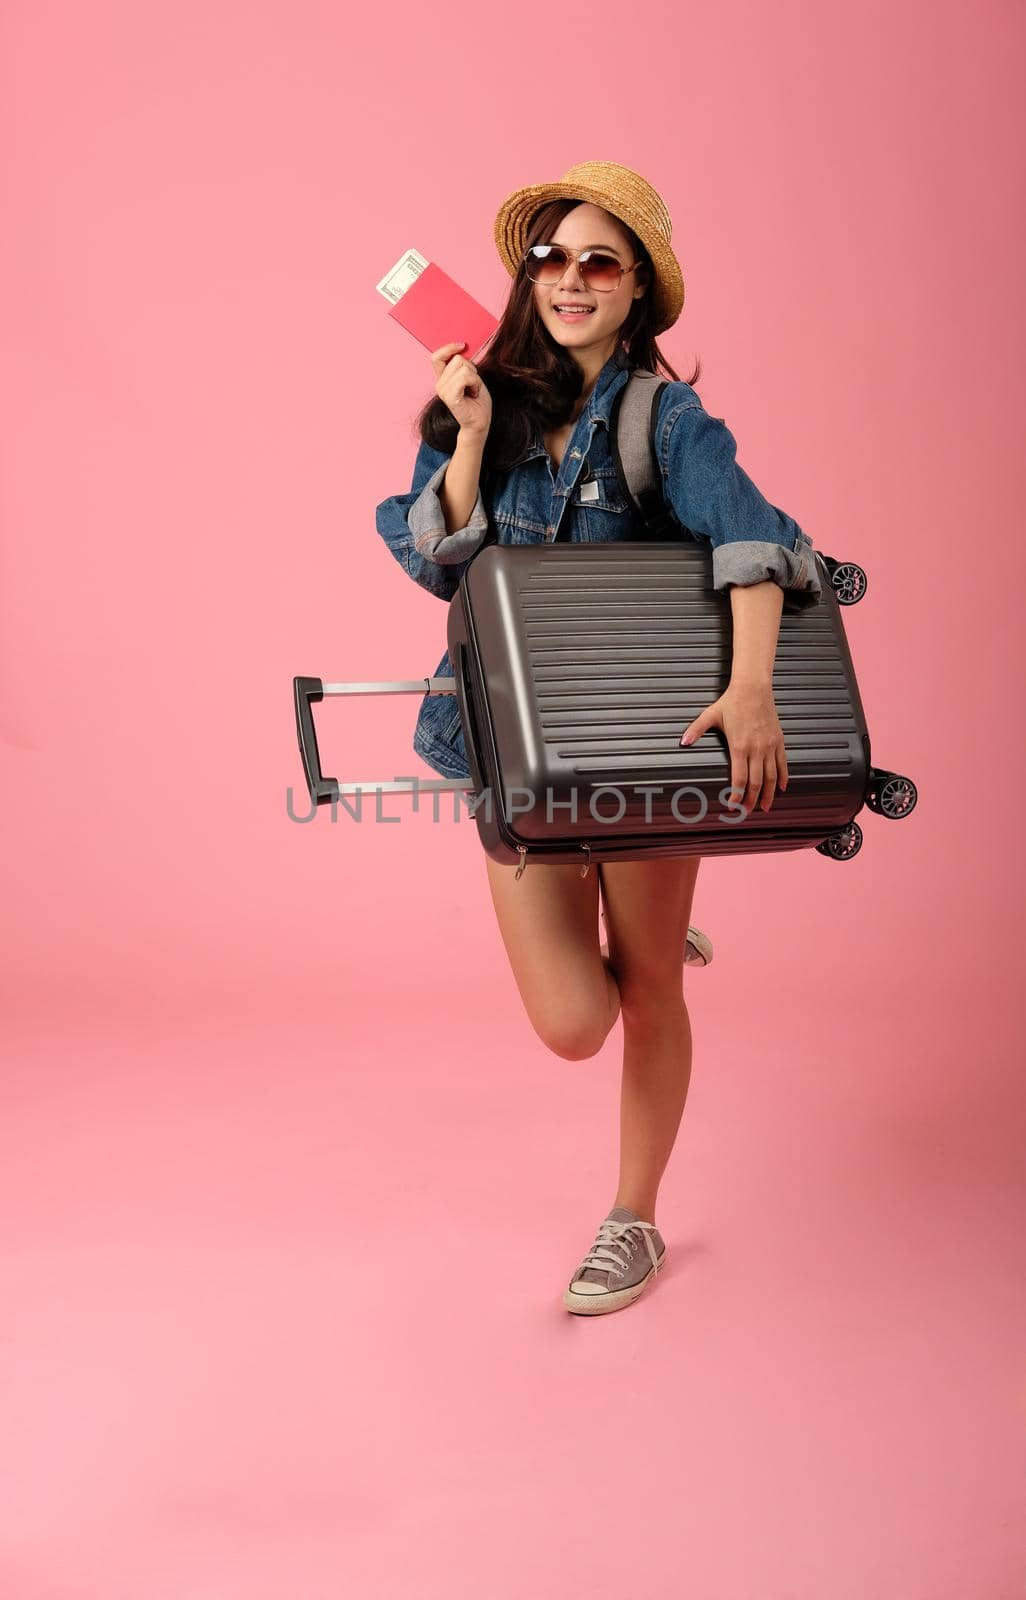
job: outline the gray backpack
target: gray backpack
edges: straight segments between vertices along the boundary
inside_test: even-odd
[[[685,529],[664,502],[655,442],[660,397],[668,381],[645,369],[637,368],[616,396],[610,414],[610,439],[611,453],[620,487],[635,511],[637,520],[632,531],[633,539],[694,538],[689,530]]]

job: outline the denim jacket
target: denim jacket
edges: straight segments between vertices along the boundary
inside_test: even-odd
[[[617,482],[608,433],[612,402],[629,377],[629,361],[618,351],[601,370],[568,441],[558,471],[537,429],[529,445],[492,487],[486,507],[481,486],[466,527],[447,534],[438,490],[451,457],[420,443],[410,493],[386,499],[376,507],[376,529],[411,579],[444,601],[450,601],[491,520],[498,543],[550,543],[557,533],[573,542],[618,540],[630,537],[634,514]],[[773,579],[801,605],[817,603],[822,590],[811,541],[792,518],[768,502],[736,461],[736,440],[724,420],[709,416],[695,390],[684,381],[670,381],[660,394],[656,439],[664,501],[685,528],[711,543],[713,587],[719,591]],[[470,778],[456,697],[424,694],[413,734],[413,748],[431,768],[449,778]],[[453,675],[447,648],[432,676]]]

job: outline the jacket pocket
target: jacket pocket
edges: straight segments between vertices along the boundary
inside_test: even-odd
[[[577,537],[587,541],[608,542],[630,538],[632,530],[634,515],[611,464],[600,468],[587,478],[579,477],[571,497],[571,510]]]
[[[628,508],[628,501],[620,486],[613,465],[600,467],[588,477],[579,477],[572,494],[572,504],[586,511],[594,510],[616,514],[625,512]]]

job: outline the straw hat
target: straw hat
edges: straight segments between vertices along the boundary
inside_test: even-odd
[[[529,186],[512,192],[502,203],[495,219],[494,236],[501,259],[512,277],[519,270],[526,248],[526,240],[531,219],[540,207],[556,198],[572,198],[598,204],[628,225],[643,242],[652,260],[655,280],[649,292],[653,295],[654,333],[662,332],[676,321],[684,304],[685,290],[682,270],[670,246],[671,222],[666,206],[654,188],[638,174],[616,162],[588,161],[573,165],[559,181]]]

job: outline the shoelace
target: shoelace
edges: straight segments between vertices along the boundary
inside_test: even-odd
[[[633,1253],[626,1243],[626,1236],[633,1231],[641,1232],[655,1271],[659,1271],[659,1261],[651,1235],[657,1230],[655,1224],[640,1221],[634,1222],[618,1221],[607,1219],[601,1224],[592,1249],[581,1264],[581,1268],[593,1267],[599,1270],[612,1270],[617,1277],[622,1277],[629,1266]],[[615,1254],[617,1250],[624,1252],[626,1260]]]

